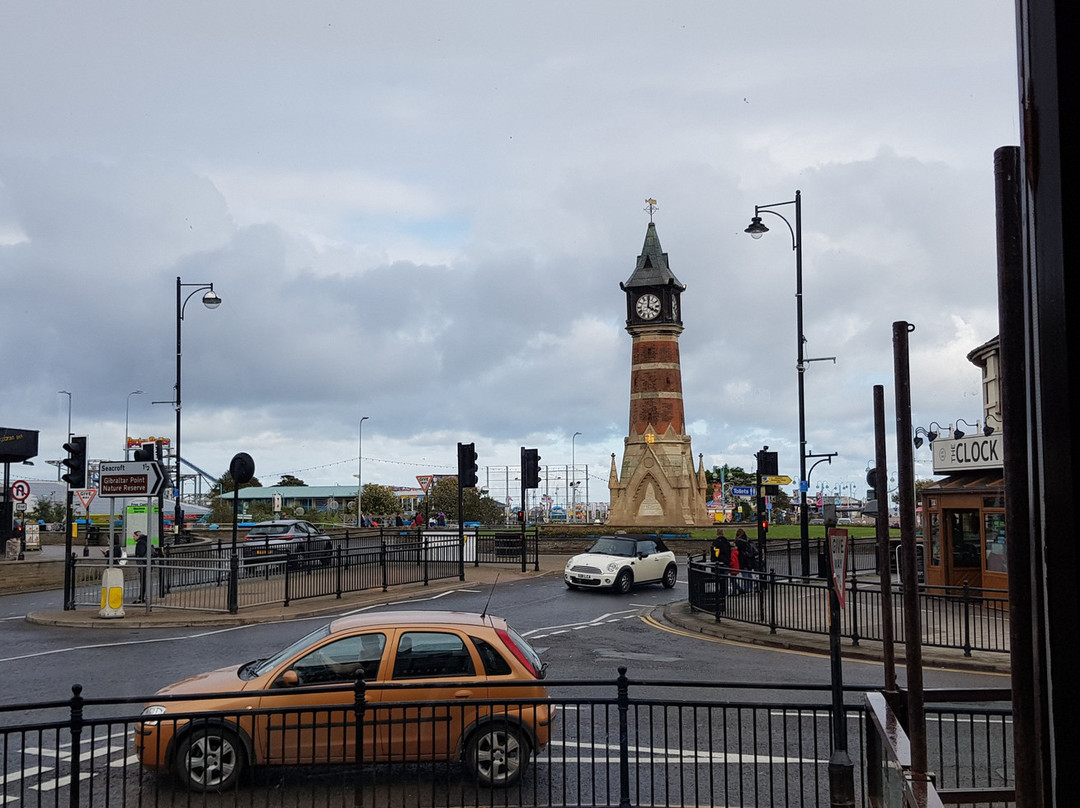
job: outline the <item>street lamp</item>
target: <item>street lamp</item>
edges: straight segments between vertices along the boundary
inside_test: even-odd
[[[68,398],[67,434],[67,441],[72,437],[71,425],[72,405],[72,393],[66,390],[62,390],[57,392],[60,394],[65,394]]]
[[[802,278],[801,192],[796,190],[794,200],[766,205],[757,205],[750,225],[744,231],[757,240],[769,230],[762,222],[760,214],[767,213],[774,215],[786,224],[791,235],[793,251],[796,255],[797,351],[798,405],[800,472],[800,531],[802,576],[808,578],[810,565],[809,536],[809,522],[806,504],[806,485],[808,481],[806,467],[807,453],[806,442],[804,375],[806,362],[830,359],[835,363],[835,357],[824,357],[816,359],[808,359],[804,356],[803,301]],[[794,227],[786,217],[771,208],[794,205]]]
[[[201,299],[205,307],[212,310],[217,308],[221,303],[221,298],[214,292],[213,283],[183,283],[178,275],[176,281],[176,371],[174,403],[176,417],[175,440],[174,522],[173,527],[174,532],[179,533],[183,518],[181,503],[182,480],[181,475],[181,422],[182,400],[181,390],[182,372],[182,323],[187,302],[200,291],[206,290]],[[184,287],[194,287],[187,297],[183,297]]]
[[[124,458],[126,462],[129,458],[129,422],[130,400],[133,395],[144,394],[144,391],[139,390],[129,392],[127,395],[125,411],[125,427],[124,450]]]
[[[570,522],[576,521],[576,493],[577,489],[576,472],[576,449],[575,445],[576,437],[583,433],[576,431],[572,437],[572,470],[571,474],[572,496],[572,504],[570,516]]]
[[[357,513],[357,528],[362,527],[362,503],[361,499],[362,493],[362,434],[363,422],[370,418],[367,416],[362,416],[359,422],[358,457],[358,476]]]

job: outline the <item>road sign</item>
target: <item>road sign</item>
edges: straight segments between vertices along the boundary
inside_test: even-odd
[[[416,478],[421,487],[422,491],[426,493],[431,485],[435,475],[417,475]]]
[[[754,486],[733,486],[731,489],[731,493],[735,496],[754,496],[755,490]]]
[[[838,597],[839,605],[842,610],[845,606],[845,589],[848,543],[848,530],[840,528],[831,528],[828,532],[833,587]]]
[[[792,483],[792,479],[788,476],[768,475],[762,475],[761,479],[762,485],[787,485]]]
[[[153,496],[159,493],[165,480],[160,461],[149,461],[101,462],[99,466],[99,492],[104,497],[124,497]]]
[[[97,493],[97,489],[76,489],[77,496],[83,507],[88,510],[90,505]]]
[[[20,480],[12,482],[10,489],[12,498],[17,501],[23,501],[27,499],[30,493],[30,486],[26,481]]]

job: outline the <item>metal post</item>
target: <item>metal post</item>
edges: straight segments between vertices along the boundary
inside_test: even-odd
[[[875,426],[875,466],[876,482],[874,488],[878,493],[876,521],[877,562],[879,569],[881,596],[881,633],[883,646],[884,688],[887,694],[897,693],[895,657],[893,606],[892,599],[887,486],[886,432],[884,400],[884,387],[876,384],[873,388],[873,399]]]
[[[911,424],[910,377],[908,334],[915,327],[904,321],[893,322],[896,431],[901,533],[901,579],[903,585],[905,639],[908,697],[908,735],[910,740],[912,773],[918,780],[927,777],[927,758],[921,635],[921,616],[918,598],[918,575],[916,558],[913,443]]]
[[[367,416],[362,416],[359,422],[358,455],[358,489],[356,510],[357,512],[357,528],[362,527],[362,426],[364,421],[370,418]]]

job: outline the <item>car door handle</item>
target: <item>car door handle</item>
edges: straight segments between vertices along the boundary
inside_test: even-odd
[[[459,690],[454,692],[454,698],[461,699],[468,698],[472,697],[473,693],[471,690]]]

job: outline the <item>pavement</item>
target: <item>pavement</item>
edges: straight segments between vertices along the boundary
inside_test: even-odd
[[[566,560],[565,555],[541,555],[537,571],[531,564],[524,574],[519,566],[507,565],[466,566],[466,581],[454,579],[396,586],[385,591],[378,589],[292,602],[288,607],[278,604],[246,608],[236,615],[188,610],[125,605],[124,618],[100,618],[96,609],[37,611],[26,614],[26,621],[40,625],[100,629],[120,628],[209,627],[228,626],[330,615],[346,610],[385,601],[388,595],[398,598],[433,595],[463,587],[482,588],[509,582],[546,576],[561,576]],[[771,634],[768,627],[728,620],[717,622],[713,615],[691,611],[687,601],[677,601],[653,608],[648,616],[651,621],[668,630],[757,647],[779,649],[827,656],[830,652],[828,636],[781,630]],[[924,646],[921,650],[923,666],[978,672],[1007,674],[1011,671],[1009,654],[974,651],[969,658],[960,650]],[[856,646],[848,639],[842,639],[841,654],[844,659],[883,660],[883,643],[863,640]],[[896,649],[896,665],[904,665],[904,648],[899,644]]]

